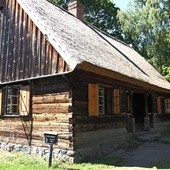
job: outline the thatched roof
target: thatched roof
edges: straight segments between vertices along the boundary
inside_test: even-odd
[[[18,2],[26,12],[41,31],[47,36],[49,41],[71,67],[74,70],[76,66],[82,63],[87,62],[92,64],[121,74],[153,85],[166,89],[170,89],[170,84],[141,56],[134,50],[126,44],[121,42],[116,39],[104,34],[98,30],[91,26],[79,20],[65,11],[60,8],[53,5],[46,0],[17,0]]]

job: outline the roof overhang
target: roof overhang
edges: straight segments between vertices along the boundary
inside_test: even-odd
[[[147,82],[141,81],[138,79],[134,79],[132,78],[121,74],[113,71],[111,70],[105,69],[91,64],[87,62],[83,62],[85,63],[78,64],[77,67],[79,69],[80,69],[97,74],[99,74],[99,75],[115,79],[124,83],[127,83],[131,85],[147,91],[155,91],[159,93],[159,92],[162,93],[170,94],[170,90],[162,88],[163,87],[159,87],[152,84],[150,84]]]

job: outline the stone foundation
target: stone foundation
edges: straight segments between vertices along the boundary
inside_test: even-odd
[[[41,147],[32,146],[24,145],[25,146],[18,144],[10,143],[0,142],[0,149],[10,152],[14,151],[23,152],[24,154],[28,154],[33,155],[37,157],[46,158],[48,158],[49,154],[49,148]],[[69,162],[73,162],[74,160],[73,156],[74,152],[75,151],[68,150],[58,149],[54,149],[53,152],[53,159],[56,160]]]

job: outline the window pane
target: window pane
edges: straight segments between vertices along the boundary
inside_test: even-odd
[[[18,104],[18,97],[11,97],[11,100],[12,104]]]
[[[19,90],[19,86],[7,86],[5,89],[4,94],[5,92],[5,103],[4,101],[5,105],[4,114],[9,115],[14,115],[18,114],[18,100]]]
[[[104,114],[104,107],[103,106],[99,106],[99,112],[100,114]]]
[[[99,97],[99,105],[103,105],[104,103],[104,98],[103,97]]]
[[[104,96],[104,88],[99,88],[99,96]]]
[[[99,107],[98,105],[99,109],[99,114],[104,114],[105,112],[105,101],[104,103],[105,99],[105,91],[104,87],[99,87],[99,99],[98,97],[99,103]]]

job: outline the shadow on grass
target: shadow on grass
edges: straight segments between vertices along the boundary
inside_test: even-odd
[[[124,160],[123,158],[119,157],[111,157],[105,156],[107,157],[100,157],[90,161],[91,164],[100,164],[114,166],[120,166]]]
[[[64,162],[66,163],[58,162],[59,163],[55,162],[53,165],[54,170],[55,169],[59,169],[74,170],[86,170],[90,169],[94,170],[107,169],[111,167],[120,166],[121,166],[121,165],[124,160],[125,159],[123,159],[119,157],[110,157],[106,155],[103,155],[103,156],[93,159],[89,160],[89,159],[84,160],[79,163],[72,163]]]

